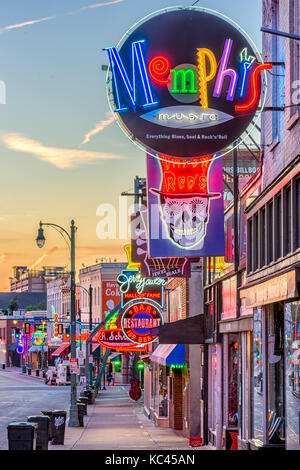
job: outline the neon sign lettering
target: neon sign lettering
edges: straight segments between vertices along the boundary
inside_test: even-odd
[[[19,355],[20,353],[20,355],[24,353],[24,347],[25,337],[23,333],[21,331],[17,340],[17,346],[16,350]]]
[[[118,276],[117,281],[119,282],[120,286],[120,290],[122,293],[126,293],[129,291],[130,287],[131,284],[135,284],[136,289],[138,294],[142,294],[146,286],[153,286],[155,285],[164,287],[167,283],[167,281],[161,278],[139,278],[135,275],[131,275],[127,276],[124,272]]]
[[[142,83],[145,101],[145,103],[141,104],[142,107],[151,106],[156,104],[159,102],[154,101],[145,62],[143,51],[141,45],[146,41],[142,40],[140,41],[132,42],[132,77],[133,83],[131,83],[119,53],[115,47],[105,48],[104,50],[108,51],[109,59],[113,73],[115,90],[117,95],[118,107],[115,111],[118,112],[128,110],[128,107],[121,106],[120,97],[116,75],[117,72],[125,89],[131,105],[136,112],[137,101],[136,92],[136,70],[138,67],[138,72]]]
[[[160,310],[155,304],[148,301],[135,301],[130,303],[124,311],[122,318],[122,330],[127,338],[134,343],[141,344],[149,344],[157,339],[157,335],[153,335],[150,328],[156,328],[160,326],[164,323],[162,314]]]
[[[146,40],[134,41],[131,46],[132,50],[131,56],[132,66],[132,83],[131,83],[120,55],[115,47],[104,48],[108,54],[113,75],[117,106],[116,112],[127,111],[130,105],[136,111],[137,105],[143,107],[156,105],[160,103],[154,99],[150,81],[162,86],[172,84],[169,90],[171,94],[199,94],[200,100],[200,109],[207,109],[209,105],[208,94],[208,83],[217,76],[212,97],[220,98],[224,85],[225,77],[230,79],[226,99],[230,101],[234,100],[240,73],[228,66],[233,45],[233,39],[227,38],[225,43],[219,67],[219,70],[214,52],[207,48],[198,48],[196,54],[199,89],[196,88],[196,71],[192,68],[170,68],[170,62],[166,57],[161,55],[153,57],[146,68],[146,59],[143,52],[142,45]],[[251,98],[248,104],[234,107],[236,111],[243,111],[254,107],[258,98],[258,85],[259,73],[263,70],[272,68],[272,64],[262,64],[252,67],[255,57],[248,55],[248,49],[244,48],[240,54],[242,65],[239,99],[244,96],[249,80],[251,81]],[[120,99],[120,92],[117,77],[118,76],[129,100],[129,106],[122,105]],[[144,99],[144,103],[137,103],[137,73],[142,84]],[[207,61],[209,65],[209,73],[207,69]]]

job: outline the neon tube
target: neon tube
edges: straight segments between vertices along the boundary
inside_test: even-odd
[[[235,107],[235,111],[239,112],[243,112],[248,110],[252,108],[255,104],[259,98],[258,93],[258,77],[260,72],[264,70],[272,69],[272,64],[268,63],[264,64],[257,65],[252,71],[251,82],[251,97],[249,101],[243,105],[236,105]]]
[[[232,69],[226,69],[228,63],[231,50],[233,42],[231,39],[226,39],[225,45],[220,65],[220,67],[215,87],[214,91],[213,96],[219,98],[220,96],[225,76],[229,76],[231,80],[230,86],[228,90],[227,96],[227,100],[233,101],[238,79],[238,75],[236,71]]]

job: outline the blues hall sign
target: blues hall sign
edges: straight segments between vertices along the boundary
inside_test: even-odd
[[[176,7],[157,12],[138,23],[128,32],[117,47],[106,47],[110,65],[110,69],[107,90],[112,110],[117,113],[120,120],[130,137],[153,153],[185,158],[214,154],[227,147],[245,132],[255,117],[259,104],[261,93],[266,84],[266,70],[272,68],[272,64],[264,64],[251,39],[233,22],[221,15],[203,8],[180,8]]]

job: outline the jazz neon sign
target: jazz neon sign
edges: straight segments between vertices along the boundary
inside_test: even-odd
[[[136,112],[138,106],[143,108],[158,105],[159,101],[155,99],[151,83],[162,86],[167,86],[171,95],[182,94],[199,94],[199,109],[209,109],[208,83],[215,79],[213,98],[221,98],[225,87],[226,78],[226,100],[232,101],[236,98],[242,101],[234,107],[236,112],[245,112],[255,107],[259,99],[259,76],[262,71],[272,69],[272,64],[268,63],[260,64],[254,64],[255,58],[247,55],[247,47],[240,52],[241,67],[239,71],[229,66],[233,43],[232,38],[227,38],[224,45],[221,60],[219,64],[213,51],[207,48],[198,48],[195,52],[195,68],[174,68],[167,57],[160,55],[150,58],[146,58],[143,47],[146,41],[142,39],[131,43],[131,80],[118,51],[115,47],[109,47],[104,49],[108,54],[113,75],[115,94],[117,105],[115,112],[126,112],[130,107]],[[143,91],[141,100],[137,93],[138,79]],[[121,102],[120,84],[123,88],[123,101],[127,96],[127,103]]]

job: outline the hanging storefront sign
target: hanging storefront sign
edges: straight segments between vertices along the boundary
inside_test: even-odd
[[[104,319],[106,314],[112,310],[120,301],[121,300],[121,296],[118,283],[114,280],[106,280],[101,282],[101,287],[102,317],[100,318]]]
[[[47,335],[48,334],[41,331],[37,331],[32,334],[32,336],[33,344],[37,346],[41,346],[45,344],[46,339]]]
[[[177,159],[166,157],[160,159],[147,155],[148,192],[148,244],[149,254],[151,258],[164,257],[224,256],[225,252],[224,229],[224,212],[223,199],[222,158],[206,158],[194,159],[192,164],[179,164]]]
[[[17,345],[16,350],[18,354],[22,355],[24,353],[25,349],[25,344],[26,338],[23,332],[21,330],[17,339]]]
[[[150,299],[156,302],[160,306],[162,307],[164,302],[164,288],[168,282],[163,278],[158,277],[156,278],[144,278],[140,275],[139,271],[133,271],[123,270],[116,280],[119,284],[121,293],[121,307],[123,308],[129,302],[136,299],[141,300],[146,299]]]
[[[172,277],[183,277],[187,278],[191,276],[191,261],[187,258],[158,258],[152,259],[148,257],[147,226],[147,210],[142,210],[131,216],[131,227],[132,231],[131,236],[131,255],[133,260],[140,263],[139,271],[143,277],[161,277],[165,278]],[[198,258],[195,262],[199,261]]]
[[[121,328],[116,328],[118,329],[108,330],[102,329],[96,334],[95,339],[101,345],[106,348],[123,352],[129,351],[136,352],[144,352],[146,348],[142,347],[142,348],[138,347],[128,340]]]
[[[145,351],[145,348],[134,344],[126,338],[122,330],[121,323],[121,319],[122,313],[117,311],[114,316],[108,320],[95,336],[95,340],[104,347],[106,348],[124,352],[128,351],[138,352]]]
[[[151,343],[157,339],[157,335],[152,333],[151,332],[151,328],[158,328],[164,324],[163,316],[161,310],[156,303],[148,300],[138,300],[129,303],[124,310],[121,321],[122,329],[126,337],[131,341],[138,344],[147,344]]]
[[[266,88],[266,70],[272,68],[272,64],[265,64],[257,48],[245,31],[230,19],[221,14],[202,7],[170,7],[154,13],[141,20],[126,33],[117,46],[104,48],[108,55],[110,66],[107,79],[107,92],[111,109],[117,116],[125,131],[140,147],[150,149],[153,155],[160,154],[184,158],[214,154],[226,148],[245,132],[249,125],[248,134],[253,130],[256,122],[260,117],[257,111],[262,90]]]

